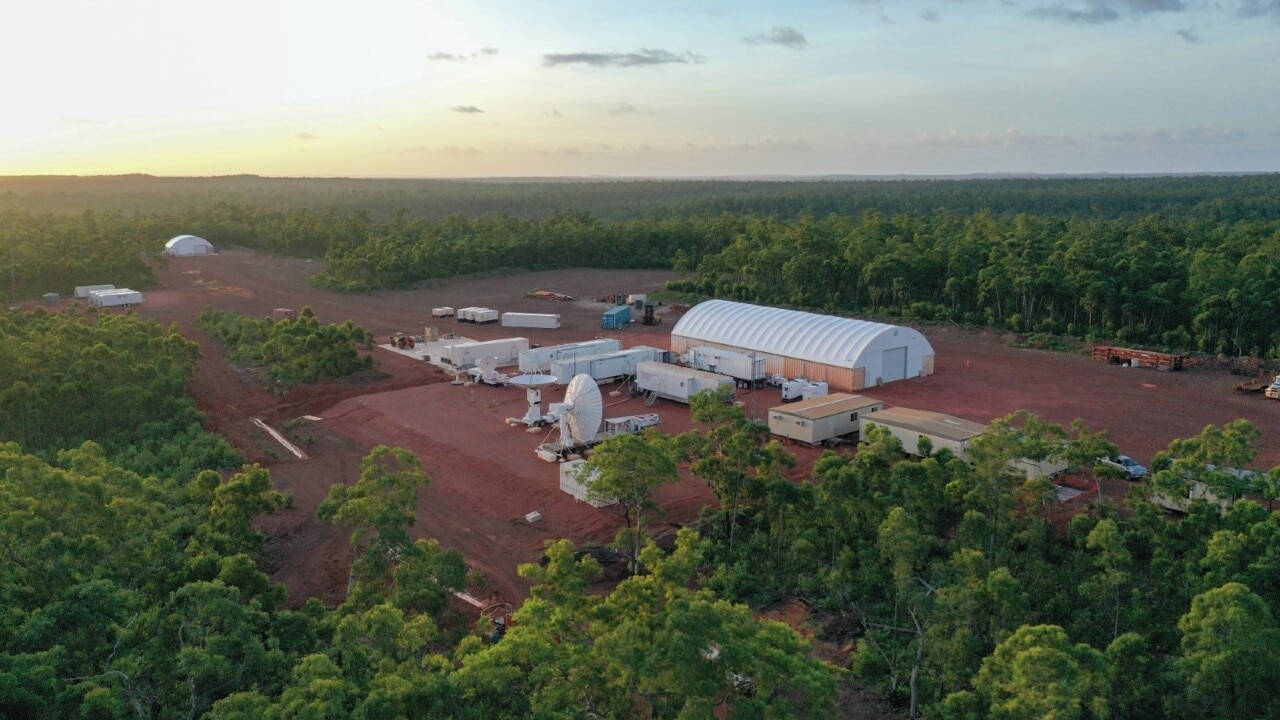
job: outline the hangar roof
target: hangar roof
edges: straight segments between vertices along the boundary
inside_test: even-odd
[[[913,329],[867,321],[721,300],[710,300],[695,305],[681,318],[672,331],[673,335],[842,367],[854,367],[861,355],[877,338],[888,333],[904,333],[911,342],[931,349],[926,339]]]

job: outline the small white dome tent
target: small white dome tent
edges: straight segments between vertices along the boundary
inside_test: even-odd
[[[215,254],[217,250],[209,241],[197,236],[187,234],[177,236],[169,240],[165,246],[165,253],[172,256],[195,256]]]
[[[671,349],[678,354],[697,346],[711,346],[764,358],[767,372],[827,382],[832,391],[851,392],[903,379],[926,376],[933,373],[934,350],[921,333],[910,328],[839,317],[719,300],[710,300],[696,305],[683,316],[672,330]]]

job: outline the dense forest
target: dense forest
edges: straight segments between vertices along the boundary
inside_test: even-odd
[[[769,184],[715,182],[682,184],[690,195],[720,202],[684,210],[639,191],[630,198],[633,219],[607,221],[582,209],[561,209],[553,202],[529,218],[480,211],[469,205],[506,184],[453,184],[421,203],[391,192],[406,204],[388,215],[374,206],[270,209],[293,195],[267,193],[252,204],[177,202],[169,213],[137,214],[85,211],[77,215],[34,214],[28,209],[0,212],[0,242],[7,240],[20,298],[101,282],[147,285],[163,239],[184,231],[269,253],[326,259],[315,284],[347,292],[404,286],[429,279],[510,268],[539,269],[559,267],[670,268],[692,274],[671,288],[693,298],[709,296],[925,322],[950,321],[1218,354],[1275,357],[1280,351],[1280,176],[1086,180],[1008,180]],[[532,195],[555,191],[590,208],[611,183],[518,183]],[[280,181],[282,188],[351,188],[352,197],[379,196],[384,181]],[[620,183],[674,199],[678,183]],[[432,202],[444,203],[471,213],[430,219]],[[796,199],[783,207],[763,198]]]
[[[296,383],[314,383],[325,378],[340,378],[374,366],[372,334],[350,321],[339,324],[321,325],[310,307],[305,307],[295,318],[259,318],[208,307],[197,318],[198,324],[229,350],[230,357],[238,362],[263,372],[263,383],[275,391],[283,392]]]
[[[673,437],[654,434],[610,439],[592,456],[593,494],[617,498],[625,522],[615,545],[628,570],[615,585],[593,585],[600,565],[564,540],[549,545],[543,562],[520,568],[534,588],[506,631],[450,611],[450,594],[478,583],[456,551],[409,537],[427,475],[414,455],[392,447],[373,448],[353,483],[334,485],[317,516],[350,532],[352,562],[346,595],[336,606],[294,601],[263,572],[264,539],[252,518],[289,506],[266,472],[202,429],[204,419],[183,392],[199,354],[174,328],[75,306],[63,313],[5,311],[0,324],[0,716],[40,718],[703,718],[835,717],[839,680],[849,673],[912,718],[1280,719],[1273,693],[1280,671],[1280,467],[1243,480],[1260,436],[1242,420],[1173,442],[1123,508],[1100,500],[1069,521],[1054,515],[1052,487],[1014,471],[1016,458],[1058,458],[1085,469],[1116,450],[1103,431],[1047,424],[1022,412],[995,422],[971,444],[972,463],[926,446],[903,449],[890,434],[871,428],[855,454],[825,454],[801,483],[787,477],[795,460],[737,408],[704,395],[692,405],[698,429]],[[1280,276],[1280,178],[1278,177],[854,183],[421,183],[330,181],[227,180],[243,196],[194,179],[157,198],[147,177],[104,194],[98,180],[37,179],[1,187],[0,263],[8,256],[19,298],[105,281],[146,287],[158,266],[163,239],[186,231],[271,253],[327,258],[319,283],[354,291],[506,267],[671,267],[688,273],[674,288],[684,293],[930,320],[949,320],[1233,353],[1277,354],[1276,298]],[[652,497],[683,468],[710,487],[719,502],[661,547],[651,535],[662,514]],[[809,641],[783,624],[756,620],[750,608],[783,598],[802,599],[822,640],[853,647],[847,672],[816,658]],[[211,315],[212,323],[262,357],[273,333],[321,333],[303,321],[254,325]],[[1184,496],[1193,482],[1238,500],[1226,511],[1201,499],[1175,520],[1152,503],[1155,492]],[[501,199],[527,195],[500,215]]]

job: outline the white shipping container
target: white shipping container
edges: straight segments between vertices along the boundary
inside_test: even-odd
[[[621,351],[621,343],[618,339],[604,338],[599,339],[530,349],[521,353],[519,359],[519,370],[524,373],[546,373],[550,371],[552,361]]]
[[[655,362],[641,362],[637,368],[636,385],[642,391],[687,404],[690,397],[700,391],[718,388],[733,393],[735,389],[735,381],[729,377],[685,367]]]
[[[501,314],[501,323],[503,327],[520,327],[550,329],[556,329],[560,327],[560,315],[556,314],[506,312]]]
[[[604,354],[568,358],[552,361],[549,374],[556,376],[558,384],[566,384],[577,374],[588,374],[599,382],[611,379],[636,375],[639,364],[661,360],[666,351],[646,346],[637,346],[632,348]]]
[[[453,316],[455,312],[453,307],[444,306],[442,307],[433,308],[432,313],[432,317],[446,317]]]
[[[694,369],[706,371],[729,376],[741,381],[754,383],[763,381],[768,377],[765,366],[766,358],[759,356],[753,358],[749,354],[709,347],[696,347],[689,350],[691,365]]]
[[[90,303],[99,307],[117,307],[141,304],[143,300],[142,293],[129,289],[120,289],[116,290],[97,291],[90,294]]]
[[[491,357],[496,359],[496,367],[508,366],[516,363],[521,352],[529,348],[529,339],[520,337],[478,342],[467,342],[443,346],[440,359],[458,368],[476,366],[481,357]]]
[[[90,298],[92,293],[96,291],[108,291],[117,289],[114,285],[107,284],[99,285],[76,286],[74,295],[76,298],[85,299]]]
[[[614,498],[599,500],[588,500],[588,490],[590,482],[595,479],[596,475],[585,477],[583,472],[586,460],[572,460],[560,464],[560,489],[580,501],[586,502],[596,508],[617,504],[618,500]]]
[[[457,309],[457,321],[462,322],[475,322],[475,312],[482,309],[474,306]]]
[[[499,314],[496,310],[485,308],[480,308],[475,311],[472,321],[479,324],[498,322],[499,318]]]

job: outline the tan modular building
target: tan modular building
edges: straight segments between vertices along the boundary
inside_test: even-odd
[[[769,411],[769,427],[772,435],[810,445],[817,445],[833,438],[858,434],[860,416],[884,409],[884,402],[841,392],[802,401],[773,407]]]
[[[931,375],[934,371],[934,350],[921,333],[910,328],[860,320],[721,300],[709,300],[696,305],[683,315],[671,332],[671,350],[679,355],[695,347],[729,350],[751,357],[753,363],[763,357],[767,373],[782,375],[789,379],[803,378],[810,381],[826,381],[832,391],[852,392],[894,381]]]
[[[971,439],[987,430],[987,426],[973,421],[935,412],[896,407],[863,414],[860,420],[860,435],[865,437],[867,424],[873,424],[885,428],[901,442],[904,452],[913,456],[919,456],[919,442],[921,437],[928,437],[935,452],[945,448],[963,460],[971,461],[968,450]],[[1055,477],[1068,469],[1066,461],[1056,460],[1035,461],[1020,459],[1011,463],[1029,478],[1046,476]]]
[[[986,430],[987,425],[940,413],[899,407],[895,407],[861,415],[859,429],[861,437],[865,437],[867,425],[872,423],[885,428],[901,442],[904,452],[917,457],[920,437],[928,437],[935,451],[946,448],[959,457],[969,461],[967,449],[969,441]]]

